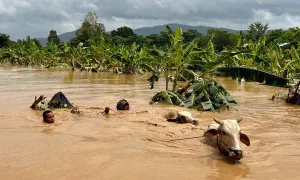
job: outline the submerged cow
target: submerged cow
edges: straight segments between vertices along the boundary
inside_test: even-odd
[[[195,120],[192,116],[190,112],[185,111],[181,111],[177,112],[179,111],[174,112],[176,111],[172,111],[168,113],[165,117],[166,117],[168,122],[175,122],[181,124],[190,123],[197,126],[198,124],[199,126],[199,124],[198,120]]]
[[[240,141],[245,144],[245,145],[250,146],[250,140],[247,135],[242,132],[240,128],[238,123],[243,119],[233,120],[222,120],[222,121],[214,119],[214,120],[217,124],[214,123],[209,125],[207,130],[204,133],[204,137],[206,137],[206,143],[218,148],[219,151],[224,155],[229,157],[229,159],[237,161],[243,158],[243,152],[240,146],[239,140]]]

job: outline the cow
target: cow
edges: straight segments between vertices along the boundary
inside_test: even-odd
[[[211,124],[209,125],[207,130],[205,131],[203,136],[205,137],[206,141],[205,143],[215,147],[220,151],[220,153],[228,157],[229,157],[229,159],[234,161],[238,161],[243,158],[243,152],[240,146],[239,140],[240,141],[245,144],[245,145],[250,146],[250,140],[246,134],[242,132],[239,126],[239,122],[240,123],[242,119],[233,119],[217,120],[213,118],[216,123]]]
[[[199,121],[194,119],[191,114],[190,112],[185,111],[181,111],[177,112],[179,111],[174,112],[176,111],[172,111],[168,113],[165,117],[166,117],[168,122],[175,122],[179,124],[181,124],[190,123],[196,126],[200,125],[199,124]]]

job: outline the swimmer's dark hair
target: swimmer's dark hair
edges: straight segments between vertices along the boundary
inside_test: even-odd
[[[51,110],[47,110],[43,112],[43,119],[45,119],[47,115],[47,114],[53,112]]]

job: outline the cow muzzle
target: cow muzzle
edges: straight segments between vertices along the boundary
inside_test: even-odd
[[[243,154],[242,150],[238,150],[234,148],[229,148],[230,152],[229,150],[229,158],[237,161],[243,158]]]

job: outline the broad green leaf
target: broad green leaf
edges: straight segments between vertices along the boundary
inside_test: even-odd
[[[214,108],[211,102],[212,101],[205,101],[207,102],[203,102],[201,103],[203,110],[207,111],[205,110],[214,110]]]
[[[188,108],[190,108],[194,106],[195,102],[195,93],[192,92],[191,94],[185,102],[185,105],[184,106]]]
[[[174,92],[168,91],[168,95],[169,93],[172,98],[172,102],[177,105],[182,106],[184,106],[185,102],[184,104],[184,98],[179,95],[178,93]]]
[[[171,98],[168,93],[167,91],[161,91],[161,93],[166,102],[166,103],[171,104],[173,104]]]

